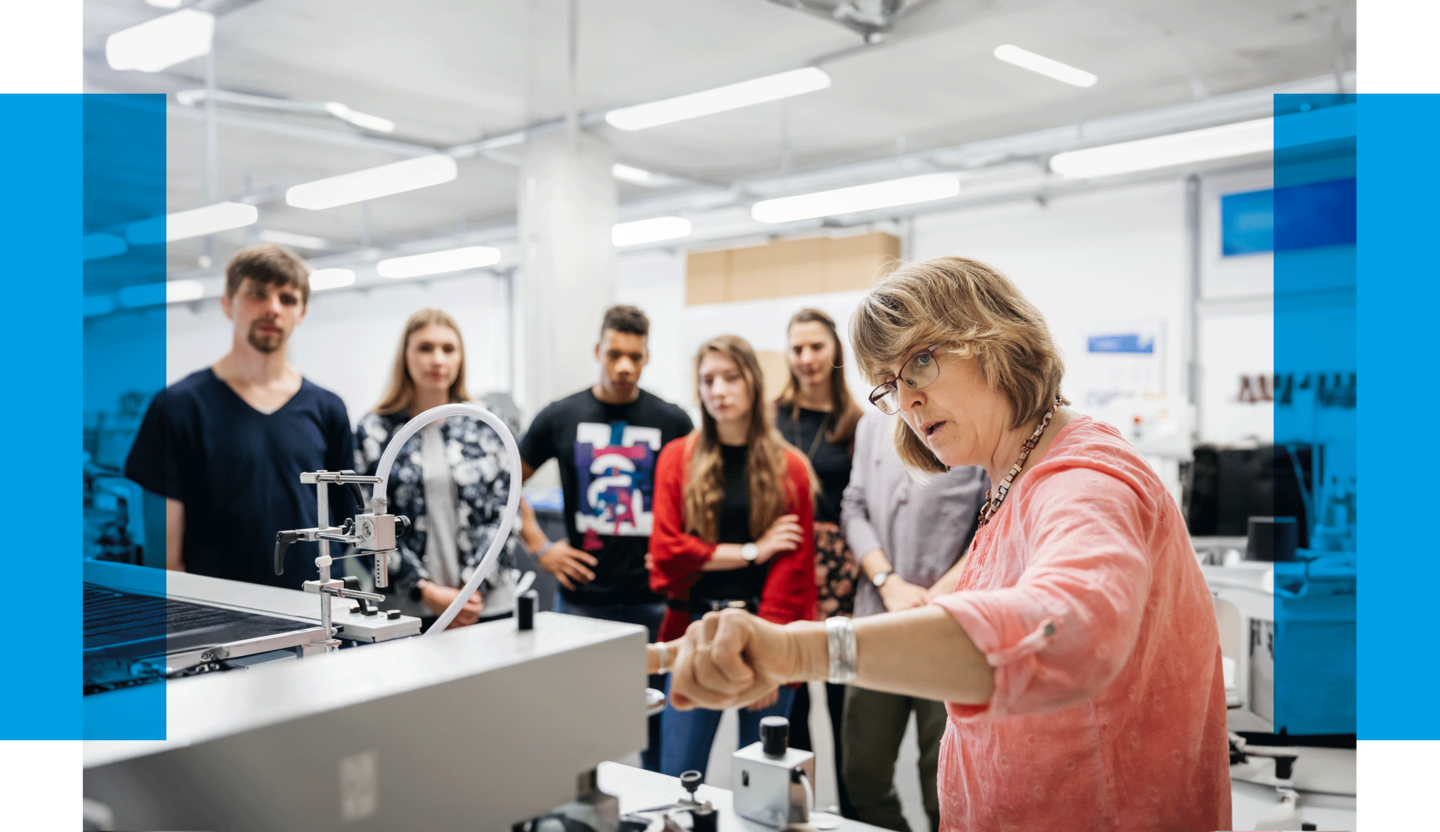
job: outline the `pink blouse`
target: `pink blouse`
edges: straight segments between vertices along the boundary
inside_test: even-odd
[[[942,829],[968,832],[1047,829],[1145,832],[1230,829],[1231,807],[1224,686],[1215,612],[1180,511],[1142,456],[1110,426],[1080,415],[1065,426],[1020,481],[996,516],[977,533],[956,592],[934,600],[954,616],[995,669],[995,693],[984,706],[948,704],[949,722],[941,747],[939,778]]]

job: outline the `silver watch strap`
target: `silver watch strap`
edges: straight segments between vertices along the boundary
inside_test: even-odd
[[[826,626],[829,651],[829,682],[835,684],[848,684],[855,680],[857,672],[856,640],[852,621],[849,617],[836,615],[826,619]]]

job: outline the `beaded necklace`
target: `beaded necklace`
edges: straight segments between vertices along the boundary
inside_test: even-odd
[[[1038,444],[1040,438],[1050,423],[1053,416],[1061,405],[1062,400],[1057,398],[1029,439],[1024,442],[1022,450],[1016,462],[1009,471],[1007,475],[997,488],[997,496],[992,498],[990,490],[986,490],[985,499],[980,512],[977,528],[985,526],[999,509],[1011,489],[1014,479],[1022,470],[1031,452]]]

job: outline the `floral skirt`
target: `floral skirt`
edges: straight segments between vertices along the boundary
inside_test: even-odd
[[[836,615],[853,615],[856,583],[860,576],[860,565],[848,546],[838,524],[816,521],[814,526],[816,557],[815,564],[818,593],[818,619],[824,619]]]

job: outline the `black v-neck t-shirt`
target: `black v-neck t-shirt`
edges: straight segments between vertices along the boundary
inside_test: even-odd
[[[207,367],[158,393],[150,404],[125,464],[125,476],[152,492],[185,504],[183,556],[187,572],[209,576],[298,589],[304,581],[317,579],[318,543],[297,542],[288,549],[283,576],[274,575],[273,556],[276,532],[318,526],[316,486],[300,483],[300,474],[320,470],[336,471],[354,468],[354,441],[345,407],[338,396],[304,379],[295,396],[269,415],[255,409]],[[332,486],[329,496],[332,509],[326,525],[335,524],[355,510],[347,491]]]

